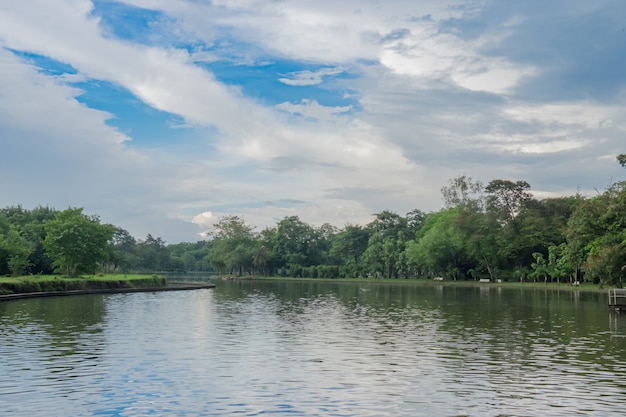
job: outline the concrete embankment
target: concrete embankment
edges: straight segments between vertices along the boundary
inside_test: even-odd
[[[93,288],[75,289],[70,289],[59,291],[44,291],[22,292],[0,295],[0,302],[5,301],[24,299],[30,298],[49,297],[77,295],[94,294],[111,294],[122,293],[145,292],[183,291],[188,290],[207,289],[214,288],[215,284],[195,283],[177,283],[175,284],[166,284],[162,286],[130,287]]]

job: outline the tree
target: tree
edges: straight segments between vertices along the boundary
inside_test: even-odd
[[[387,278],[397,277],[402,271],[406,272],[407,268],[400,255],[404,251],[406,242],[409,239],[407,227],[407,220],[403,217],[394,212],[386,210],[375,215],[376,217],[372,222],[367,225],[370,235],[368,242],[368,246],[364,254],[364,259],[370,272],[376,275],[381,275]]]
[[[183,260],[183,270],[188,271],[209,271],[211,268],[207,258],[211,246],[211,242],[205,240],[201,240],[193,243],[189,242],[184,242],[173,244],[167,246],[171,258],[177,257]]]
[[[333,260],[341,266],[342,271],[342,275],[349,277],[357,277],[362,274],[363,270],[361,259],[367,247],[370,234],[368,230],[359,225],[355,225],[347,224],[341,231],[337,233],[332,242],[330,250],[330,255]]]
[[[28,244],[30,248],[30,254],[28,258],[28,269],[31,274],[49,274],[53,272],[52,260],[46,255],[43,246],[43,241],[45,237],[45,232],[43,224],[45,221],[54,219],[57,211],[47,207],[40,206],[28,211],[19,205],[0,209],[0,217],[4,218],[6,222],[8,232],[8,225],[14,227],[19,234]]]
[[[30,266],[29,257],[32,251],[31,245],[19,233],[16,226],[10,225],[5,236],[0,232],[0,258],[3,258],[6,265],[6,269],[10,272],[12,276],[18,276],[24,273],[29,266]]]
[[[115,227],[113,236],[108,243],[106,262],[101,263],[101,269],[106,272],[111,273],[122,271],[129,271],[133,254],[136,253],[135,247],[137,243],[127,230],[117,227]]]
[[[212,265],[221,273],[235,274],[242,275],[245,270],[250,270],[253,262],[253,256],[255,244],[252,231],[253,227],[248,224],[240,217],[233,215],[229,215],[221,218],[214,226],[212,245],[208,256]]]
[[[493,180],[484,188],[487,195],[487,202],[488,208],[498,215],[500,219],[503,223],[511,223],[515,229],[519,232],[519,228],[515,222],[515,219],[520,208],[523,204],[531,199],[530,186],[526,181]]]
[[[608,188],[604,193],[593,198],[582,201],[578,206],[568,222],[567,235],[568,252],[571,258],[588,277],[595,282],[601,285],[614,285],[621,286],[626,272],[626,182],[619,182]]]
[[[625,167],[626,169],[626,154],[621,154],[617,156],[617,159],[621,166]]]
[[[554,245],[548,246],[548,266],[550,271],[550,275],[560,283],[560,279],[566,277],[570,277],[570,284],[577,280],[575,274],[577,265],[572,261],[570,252],[568,250],[566,243],[561,243],[559,246]]]
[[[82,208],[69,208],[61,212],[58,212],[53,220],[46,221],[44,225],[46,236],[43,243],[46,252],[53,260],[53,264],[57,270],[65,275],[74,277],[82,273],[94,273],[98,262],[105,260],[107,253],[107,243],[113,236],[115,229],[111,224],[101,224],[98,217],[85,215]]]
[[[472,274],[475,278],[478,272],[483,271],[487,272],[491,281],[497,280],[497,271],[501,262],[500,253],[501,247],[498,241],[498,237],[501,232],[501,226],[493,214],[484,212],[474,205],[468,206],[462,206],[455,223],[461,234],[463,240],[466,244],[469,257],[475,261],[476,265],[472,270]]]
[[[410,234],[413,239],[417,232],[422,228],[426,221],[428,214],[418,209],[414,209],[406,214],[407,227]]]
[[[458,206],[476,205],[478,208],[482,208],[483,198],[483,183],[470,177],[465,175],[461,175],[448,181],[448,185],[441,188],[442,197],[446,208],[450,208]]]
[[[422,271],[429,275],[445,275],[457,279],[467,274],[468,270],[474,267],[476,263],[470,259],[466,242],[461,229],[456,225],[462,210],[461,206],[440,211],[429,216],[417,236],[416,241],[409,241],[406,245],[405,255],[408,263],[413,269]]]
[[[134,262],[133,269],[145,271],[167,271],[170,267],[170,254],[166,246],[166,242],[160,237],[154,237],[150,234],[148,234],[145,240],[137,242],[137,244],[133,246]]]
[[[529,275],[536,281],[536,277],[543,277],[545,283],[547,283],[548,278],[550,271],[548,261],[544,257],[542,253],[536,252],[532,254],[534,260],[531,265],[533,272]]]
[[[279,221],[276,227],[274,239],[274,249],[280,261],[282,267],[305,266],[315,265],[319,260],[318,242],[319,237],[314,228],[308,224],[300,220],[298,216],[289,216]]]

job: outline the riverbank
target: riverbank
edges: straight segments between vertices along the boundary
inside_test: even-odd
[[[609,288],[600,288],[597,284],[589,283],[583,283],[579,285],[572,285],[568,283],[542,282],[508,282],[504,281],[495,283],[491,282],[487,283],[478,281],[473,281],[461,280],[457,281],[451,280],[435,281],[431,279],[423,278],[411,278],[407,279],[403,278],[395,279],[373,278],[302,278],[271,276],[248,276],[246,277],[236,277],[235,280],[257,280],[280,281],[295,281],[328,282],[365,283],[374,284],[430,285],[441,286],[476,287],[510,288],[543,289],[550,289],[572,291],[596,292],[605,293]]]
[[[169,291],[187,290],[205,288],[213,288],[214,284],[188,283],[180,282],[173,284],[168,284],[164,277],[153,275],[129,275],[117,274],[115,275],[89,276],[70,278],[55,276],[46,276],[6,277],[0,278],[0,301],[3,301],[26,298],[85,294]]]

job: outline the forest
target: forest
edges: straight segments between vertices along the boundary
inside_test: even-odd
[[[16,276],[59,273],[69,277],[83,274],[141,272],[184,272],[201,271],[227,276],[269,275],[317,278],[348,278],[365,277],[385,279],[428,278],[441,277],[446,280],[469,280],[488,279],[492,281],[590,282],[621,287],[626,270],[626,181],[617,182],[595,196],[576,195],[555,198],[535,199],[528,182],[497,179],[485,184],[465,175],[450,179],[441,189],[444,207],[435,213],[415,209],[403,215],[387,210],[374,214],[374,219],[367,225],[346,224],[342,229],[326,223],[316,228],[295,216],[285,217],[274,226],[257,231],[240,216],[228,215],[218,220],[208,238],[194,243],[167,244],[161,238],[148,235],[143,239],[137,239],[120,227],[101,223],[98,216],[84,214],[82,208],[71,208],[61,211],[48,207],[25,209],[18,205],[0,209],[0,274]],[[626,155],[618,155],[617,161],[626,168]]]

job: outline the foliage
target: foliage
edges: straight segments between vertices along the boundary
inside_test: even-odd
[[[626,272],[626,182],[619,182],[590,199],[579,195],[541,199],[533,198],[528,182],[494,179],[486,185],[466,175],[452,179],[441,189],[445,208],[428,213],[415,209],[402,216],[390,210],[380,211],[366,226],[349,224],[339,229],[327,223],[316,228],[295,216],[284,217],[273,226],[256,233],[251,225],[236,215],[225,216],[216,223],[209,240],[168,245],[160,238],[148,234],[144,240],[137,240],[125,229],[100,223],[98,216],[86,216],[80,208],[59,211],[43,206],[29,211],[19,206],[0,209],[0,274],[7,275],[50,273],[53,266],[65,275],[100,272],[161,271],[216,271],[221,274],[238,275],[254,274],[320,278],[369,277],[376,279],[394,279],[418,276],[441,276],[457,280],[487,278],[491,280],[506,279],[582,282],[593,282],[601,285],[622,286]],[[626,168],[626,154],[620,154],[616,160]]]
[[[142,275],[129,275],[122,277],[118,275],[110,275],[83,277],[62,277],[46,275],[32,276],[0,279],[0,294],[28,293],[35,292],[47,292],[77,290],[95,290],[129,288],[142,288],[161,287],[165,285],[165,278],[154,275],[150,276]]]
[[[410,238],[407,227],[407,220],[403,217],[392,211],[386,210],[375,215],[375,219],[367,226],[370,236],[368,241],[368,245],[363,255],[363,257],[371,275],[389,278],[397,278],[401,273],[406,272],[407,268],[405,258],[401,256],[405,249],[406,241]]]
[[[108,241],[112,238],[115,230],[113,226],[108,224],[102,225],[97,216],[88,216],[82,213],[82,208],[69,208],[64,211],[58,212],[53,220],[46,221],[44,225],[46,236],[43,243],[47,254],[54,260],[53,265],[66,276],[74,277],[86,272],[94,273],[97,263],[105,259],[107,254],[106,250]]]
[[[476,205],[478,209],[481,208],[483,200],[483,192],[484,188],[482,182],[475,180],[471,177],[465,175],[461,175],[448,181],[448,185],[441,188],[441,191],[445,207],[450,208],[460,206]]]
[[[6,267],[12,276],[18,276],[24,273],[25,271],[30,265],[29,257],[32,251],[31,245],[29,243],[18,231],[16,225],[10,225],[8,229],[4,235],[0,235],[0,252],[6,263]]]
[[[245,271],[249,271],[252,266],[255,246],[252,233],[253,227],[248,224],[241,218],[234,215],[222,217],[219,222],[213,225],[215,229],[213,233],[212,247],[209,253],[209,258],[212,265],[220,274],[231,274],[242,275]]]

